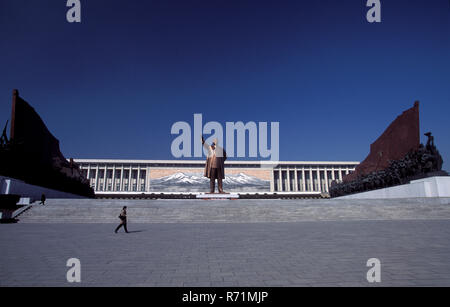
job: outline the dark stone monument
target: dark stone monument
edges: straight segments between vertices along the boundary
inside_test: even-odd
[[[14,223],[18,221],[13,216],[14,211],[15,211],[20,208],[24,206],[22,205],[16,205],[20,198],[20,195],[9,194],[5,195],[4,194],[0,194],[0,223]]]
[[[359,176],[367,175],[372,172],[385,169],[389,167],[390,161],[397,160],[403,158],[409,151],[418,149],[420,142],[419,111],[419,102],[416,101],[413,107],[405,111],[393,121],[383,133],[370,147],[370,153],[362,163],[356,167],[355,172],[343,178],[344,182],[348,182],[355,179]]]
[[[446,172],[442,171],[443,160],[434,143],[434,138],[430,132],[424,134],[428,137],[427,145],[420,144],[419,115],[419,103],[415,102],[413,108],[406,110],[392,122],[384,132],[371,146],[370,152],[367,158],[357,167],[354,172],[344,177],[342,183],[333,182],[330,188],[330,197],[336,197],[409,183],[412,180],[434,176],[449,176]]]
[[[6,126],[3,132],[1,139],[0,156],[0,175],[22,180],[30,184],[84,196],[93,197],[94,193],[90,187],[86,178],[82,175],[78,166],[72,160],[68,161],[60,151],[59,142],[49,131],[37,112],[23,99],[19,95],[18,90],[13,90],[10,135],[9,141],[6,135]]]

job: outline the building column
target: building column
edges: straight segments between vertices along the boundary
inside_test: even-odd
[[[309,169],[310,185],[309,183],[310,187],[310,191],[314,191],[314,180],[313,176],[312,167],[310,167]]]
[[[120,184],[119,189],[121,191],[123,191],[123,179],[124,167],[122,163],[121,170]]]
[[[98,191],[98,187],[99,175],[99,167],[97,163],[96,167],[96,171],[95,182],[95,191]]]
[[[294,175],[294,180],[295,186],[294,191],[298,192],[298,179],[297,168],[295,168]]]
[[[342,169],[343,168],[339,167],[339,172],[338,170],[339,177],[339,179],[342,183]]]
[[[274,176],[275,169],[272,169],[271,172],[270,190],[272,192],[274,192],[275,189],[274,188],[275,184],[274,183],[275,174]]]
[[[136,187],[136,192],[139,192],[140,190],[141,181],[140,176],[140,165],[138,164],[137,176]]]
[[[90,166],[90,162],[88,165],[87,174],[87,178],[89,182],[89,186],[90,184],[90,177],[89,179],[90,175],[90,171],[91,167]]]
[[[129,171],[128,186],[128,191],[132,191],[132,186],[131,182],[132,174],[132,165],[130,165]]]
[[[304,193],[306,190],[305,170],[303,166],[302,169],[302,189]]]
[[[115,174],[116,166],[117,165],[113,164],[112,179],[112,184],[111,184],[112,186],[111,191],[115,191]]]
[[[290,170],[291,169],[287,168],[286,173],[286,181],[287,179],[286,187],[286,191],[289,192],[291,191],[290,180]]]
[[[279,169],[279,191],[283,192],[281,191],[283,191],[282,173],[282,169]]]
[[[327,168],[325,166],[324,173],[325,183],[326,191],[324,191],[328,193],[329,191],[329,187],[328,176],[327,172],[328,172]]]
[[[279,173],[280,171],[280,191],[283,192],[283,171],[280,167]]]
[[[317,170],[317,179],[318,191],[320,192],[324,192],[322,191],[321,182],[320,169],[318,165]]]
[[[104,178],[103,181],[103,191],[106,191],[107,190],[106,185],[107,187],[107,164],[105,164]]]
[[[145,188],[148,193],[150,190],[150,167],[147,166],[146,171],[146,175]]]

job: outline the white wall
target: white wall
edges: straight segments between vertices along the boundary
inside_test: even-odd
[[[360,193],[339,197],[336,199],[382,199],[405,198],[417,198],[440,197],[444,198],[446,197],[450,197],[450,177],[438,176],[440,177],[431,177],[412,181],[408,184],[381,189]]]
[[[52,198],[85,198],[85,197],[65,192],[50,189],[34,185],[28,184],[20,180],[15,179],[6,177],[0,176],[0,194],[16,194],[21,196],[21,198],[30,198],[31,202],[41,199],[42,194],[46,194],[45,195],[47,199]]]

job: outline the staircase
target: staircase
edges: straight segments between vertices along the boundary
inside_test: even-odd
[[[292,200],[257,200],[253,199],[237,200],[198,200],[192,199],[180,200],[131,200],[109,199],[48,199],[45,205],[32,206],[32,210],[27,209],[20,213],[19,223],[119,223],[118,216],[123,206],[128,206],[128,223],[211,223],[272,222],[286,222],[330,220],[428,219],[450,219],[450,197],[441,199],[411,199],[389,200],[340,200],[314,199]]]
[[[32,205],[26,205],[21,208],[15,211],[14,212],[12,216],[13,219],[15,219],[22,215],[24,213],[29,210],[34,206]]]

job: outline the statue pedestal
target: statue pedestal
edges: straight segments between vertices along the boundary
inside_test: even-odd
[[[450,176],[435,176],[412,181],[408,184],[401,185],[375,190],[359,193],[352,194],[335,198],[336,199],[384,199],[407,198],[450,198]]]
[[[235,193],[200,193],[202,194],[197,194],[196,197],[198,199],[237,199],[239,198],[239,194]]]

